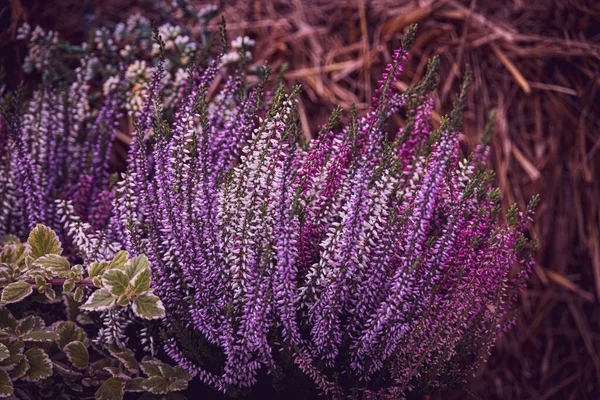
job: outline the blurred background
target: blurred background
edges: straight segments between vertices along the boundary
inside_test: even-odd
[[[252,63],[273,65],[275,71],[287,63],[286,85],[302,84],[303,90],[298,102],[304,134],[309,138],[337,104],[348,110],[354,102],[360,112],[367,109],[377,80],[409,25],[418,22],[418,33],[398,89],[403,90],[423,76],[428,58],[440,54],[440,84],[435,94],[437,118],[450,111],[467,63],[472,68],[474,78],[464,116],[463,145],[468,150],[478,142],[491,109],[497,109],[491,157],[505,208],[515,202],[523,209],[533,194],[540,193],[542,202],[530,235],[538,239],[537,263],[528,289],[521,295],[516,326],[498,344],[487,361],[468,383],[468,391],[476,399],[600,399],[600,160],[600,0],[566,0],[251,0],[243,1],[190,1],[199,7],[215,3],[226,20],[231,39],[244,34],[257,41]],[[86,41],[91,31],[102,26],[113,26],[137,11],[160,24],[171,18],[152,0],[5,0],[0,1],[0,58],[9,88],[14,88],[25,77],[21,68],[26,49],[16,38],[17,28],[25,22],[55,31],[73,43]],[[464,389],[433,394],[431,398],[468,397]],[[402,117],[395,115],[393,124],[402,125]],[[208,30],[217,31],[218,18]]]

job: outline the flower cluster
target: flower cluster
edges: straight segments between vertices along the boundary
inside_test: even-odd
[[[431,60],[425,79],[402,94],[394,90],[414,34],[412,27],[382,77],[371,110],[360,119],[353,110],[346,126],[337,130],[342,111],[337,109],[312,142],[302,139],[295,99],[300,89],[288,93],[279,85],[271,97],[266,89],[268,68],[258,68],[264,79],[247,86],[245,51],[254,43],[248,38],[237,38],[232,45],[239,58],[228,60],[227,48],[204,68],[190,69],[173,98],[173,115],[167,118],[163,96],[169,84],[167,49],[187,43],[173,37],[179,31],[160,27],[166,37],[157,41],[160,58],[153,67],[139,61],[105,85],[104,105],[93,111],[77,89],[62,97],[50,88],[34,93],[23,113],[3,113],[0,143],[11,151],[1,154],[0,195],[5,206],[0,217],[0,231],[22,235],[42,220],[66,237],[79,255],[93,262],[121,248],[134,255],[146,254],[151,264],[155,291],[167,312],[158,337],[146,332],[148,342],[161,343],[168,357],[207,384],[225,392],[254,385],[263,371],[278,376],[284,371],[299,370],[329,397],[401,398],[411,391],[424,392],[458,382],[485,358],[499,335],[515,321],[511,310],[531,271],[533,245],[524,234],[538,199],[523,212],[512,207],[500,224],[499,190],[492,188],[493,175],[485,170],[487,140],[470,156],[463,156],[459,144],[462,111],[469,79],[468,73],[452,113],[435,128],[431,120],[438,59]],[[142,71],[138,82],[146,82],[137,101],[127,170],[114,185],[107,172],[112,128],[121,110],[136,94],[114,90],[133,79],[133,69]],[[386,121],[400,110],[406,112],[406,124],[398,132],[388,132]],[[86,87],[84,64],[73,87]],[[218,87],[218,94],[211,98],[209,89]]]
[[[63,79],[64,71],[69,69],[69,62],[74,58],[85,58],[88,80],[103,82],[104,95],[113,90],[127,91],[126,108],[130,115],[139,111],[146,95],[145,85],[153,71],[152,63],[162,56],[166,58],[162,97],[166,107],[170,107],[177,102],[184,85],[187,74],[186,70],[193,60],[202,61],[200,51],[201,45],[193,37],[190,26],[182,20],[191,13],[195,22],[201,29],[201,41],[205,46],[209,40],[205,30],[207,25],[216,15],[216,6],[207,6],[196,12],[191,11],[192,6],[186,3],[169,5],[164,12],[171,12],[178,10],[181,15],[173,21],[162,24],[157,29],[164,43],[162,55],[158,43],[153,40],[153,31],[152,22],[147,18],[139,14],[130,15],[125,22],[119,22],[112,30],[104,27],[92,31],[91,40],[75,46],[61,39],[57,33],[52,31],[45,32],[39,25],[33,29],[26,23],[18,29],[17,39],[26,42],[28,49],[23,68],[26,73],[41,72],[45,81],[59,80]],[[231,64],[237,62],[239,58],[237,51],[229,54]],[[246,58],[251,59],[251,52],[246,50]],[[122,79],[123,72],[126,79]],[[235,49],[235,40],[232,45]]]

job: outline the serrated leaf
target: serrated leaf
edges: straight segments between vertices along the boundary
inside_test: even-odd
[[[109,346],[109,351],[112,356],[121,361],[127,370],[133,373],[137,374],[139,371],[139,365],[134,355],[133,351],[126,349],[121,349],[114,345]]]
[[[62,321],[55,325],[55,329],[59,336],[59,339],[57,340],[57,344],[61,350],[68,344],[72,342],[77,341],[81,342],[87,346],[88,342],[88,337],[84,330],[71,321]]]
[[[92,262],[88,267],[88,275],[91,280],[95,277],[101,277],[102,275],[106,270],[108,266],[108,262]]]
[[[142,370],[148,377],[161,376],[161,371],[159,367],[159,363],[154,361],[143,361],[139,364]]]
[[[92,371],[96,372],[104,370],[107,367],[119,365],[117,360],[110,359],[108,358],[103,358],[91,364],[91,367]]]
[[[26,375],[27,371],[30,369],[30,365],[25,357],[21,357],[21,359],[19,363],[9,372],[10,377],[13,381],[22,377]]]
[[[30,381],[36,381],[47,378],[52,375],[52,364],[48,356],[42,349],[38,348],[30,348],[25,354],[30,367],[25,376],[25,380]]]
[[[63,284],[63,292],[70,292],[74,289],[75,285],[73,281],[69,279],[66,279]]]
[[[78,341],[74,341],[67,344],[63,349],[70,361],[74,367],[79,369],[83,369],[87,367],[89,363],[89,355],[88,351],[86,347],[82,342]]]
[[[130,298],[126,295],[128,294],[123,294],[119,296],[116,303],[118,305],[123,307],[128,305],[130,302]]]
[[[119,378],[111,377],[104,382],[98,389],[95,394],[95,400],[118,400],[123,399],[125,383],[124,379]]]
[[[20,243],[20,242],[19,238],[15,235],[9,234],[4,234],[0,239],[0,246],[2,246],[2,247],[8,244],[16,244]]]
[[[150,265],[149,261],[146,255],[142,254],[131,259],[126,262],[124,267],[124,271],[131,280],[134,276],[145,269],[149,269]]]
[[[31,249],[31,257],[35,260],[48,254],[55,254],[60,255],[62,252],[62,248],[59,240],[56,234],[52,229],[41,224],[37,224],[30,234],[27,241]]]
[[[52,301],[54,301],[56,298],[56,292],[51,288],[46,288],[46,290],[44,293],[46,297],[47,298]]]
[[[129,284],[129,289],[135,293],[135,294],[140,295],[145,293],[150,290],[151,276],[151,272],[148,267],[139,272],[134,276]]]
[[[4,398],[15,395],[14,394],[14,392],[13,385],[9,376],[6,371],[0,370],[0,398]]]
[[[61,256],[57,254],[47,254],[40,257],[34,261],[34,265],[38,265],[43,267],[51,271],[54,275],[62,278],[66,278],[71,270],[71,266],[69,262],[66,258]]]
[[[4,344],[0,343],[0,361],[2,361],[6,359],[10,356],[10,352],[9,350]]]
[[[83,290],[81,287],[77,287],[73,295],[73,299],[77,302],[80,302],[83,296]]]
[[[126,263],[128,258],[129,254],[126,250],[121,250],[114,255],[113,259],[110,263],[110,269],[124,269]]]
[[[40,286],[45,286],[46,282],[46,279],[42,276],[40,275],[36,275],[38,276],[35,276],[35,285],[39,287]]]
[[[65,384],[70,388],[75,391],[78,392],[83,392],[83,386],[78,384],[74,382],[69,380],[65,380]]]
[[[100,289],[96,290],[80,308],[82,309],[99,311],[107,309],[113,306],[117,297],[111,293],[106,289]]]
[[[10,352],[10,356],[4,360],[0,361],[0,365],[4,370],[8,371],[12,369],[16,365],[20,362],[23,357],[23,350],[25,345],[23,341],[15,339],[11,339],[9,340],[5,340],[2,342],[9,351]]]
[[[110,373],[113,377],[122,378],[128,378],[128,375],[124,373],[124,372],[120,365],[116,366],[108,366],[103,369],[103,371]]]
[[[0,329],[3,328],[7,328],[16,329],[17,325],[17,321],[16,320],[12,314],[6,307],[1,307],[0,305]]]
[[[135,298],[132,309],[135,314],[141,318],[148,319],[159,319],[165,317],[165,309],[163,305],[161,300],[156,296],[152,294],[143,294]]]
[[[187,389],[188,387],[188,381],[181,379],[179,379],[169,384],[168,389],[168,391],[182,391]]]
[[[83,268],[84,267],[80,264],[75,264],[77,265],[73,265],[70,270],[70,278],[75,280],[73,281],[77,282],[78,280],[75,278],[82,278]]]
[[[88,315],[82,313],[77,316],[76,321],[78,324],[83,326],[86,325],[91,325],[95,323],[94,319]]]
[[[168,389],[168,381],[164,378],[160,376],[155,376],[148,378],[142,383],[142,387],[147,391],[153,394],[163,394],[167,393]]]
[[[126,392],[143,392],[144,390],[142,384],[144,380],[145,382],[145,378],[140,377],[136,377],[131,379],[126,382],[125,389]]]
[[[130,280],[128,276],[122,271],[118,269],[112,269],[104,272],[102,276],[102,280],[103,286],[113,294],[119,296],[123,294],[126,290]]]
[[[17,281],[19,282],[14,282],[5,287],[2,292],[1,299],[2,304],[7,304],[19,302],[29,296],[33,291],[32,285],[31,285],[24,281]]]
[[[49,342],[54,341],[59,339],[58,333],[52,331],[44,330],[35,330],[25,334],[21,336],[21,339],[25,341],[44,342]]]
[[[167,379],[172,378],[174,377],[176,373],[175,369],[171,366],[165,363],[159,363],[159,368],[161,372],[161,376],[162,376]]]
[[[75,379],[81,379],[82,375],[81,373],[74,370],[69,366],[60,362],[52,360],[53,364],[54,370],[64,377],[69,378],[68,380]]]
[[[25,334],[34,330],[37,330],[45,328],[45,323],[41,317],[37,316],[30,315],[18,321],[16,329],[20,334]]]
[[[192,378],[191,374],[185,369],[179,366],[177,366],[174,368],[175,372],[175,377],[179,380],[181,380],[190,381]]]

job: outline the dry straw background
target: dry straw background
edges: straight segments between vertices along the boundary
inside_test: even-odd
[[[478,141],[491,109],[498,110],[491,157],[505,208],[515,201],[523,208],[533,194],[540,193],[542,201],[536,221],[529,231],[540,243],[535,270],[529,288],[521,297],[517,325],[504,337],[468,386],[474,397],[496,399],[600,399],[600,2],[595,0],[420,0],[252,0],[244,1],[216,1],[226,19],[230,36],[247,35],[257,40],[254,62],[267,62],[276,69],[287,62],[286,84],[303,84],[299,105],[304,134],[309,137],[337,103],[348,110],[354,102],[361,111],[369,106],[372,89],[409,24],[419,23],[418,35],[399,88],[403,89],[422,78],[428,57],[440,54],[440,84],[435,96],[438,116],[448,113],[467,63],[472,67],[474,78],[464,118],[464,147],[469,150]],[[15,28],[24,21],[57,30],[70,39],[81,41],[92,27],[115,22],[132,12],[151,9],[152,1],[76,0],[53,1],[11,0],[0,8],[0,55],[12,83],[22,78],[19,67],[24,52],[14,40]],[[465,390],[433,394],[431,398],[466,397]],[[402,125],[402,117],[395,117],[394,124]]]

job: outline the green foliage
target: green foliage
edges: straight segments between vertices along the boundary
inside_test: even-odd
[[[73,265],[62,254],[62,247],[54,231],[39,224],[31,231],[26,244],[20,243],[16,237],[8,236],[0,239],[0,287],[1,293],[0,316],[0,398],[16,395],[15,388],[36,398],[42,387],[54,396],[71,399],[78,392],[97,399],[122,399],[127,392],[143,392],[175,399],[174,393],[186,389],[191,376],[183,369],[165,364],[154,358],[146,357],[139,363],[132,350],[90,340],[85,324],[101,324],[80,311],[114,311],[130,306],[134,314],[143,319],[156,319],[164,317],[164,308],[160,299],[152,293],[150,263],[144,254],[130,259],[126,251],[117,252],[111,261],[93,262],[87,266]],[[36,314],[35,306],[54,307],[63,304],[56,299],[62,298],[67,306],[67,319],[48,323]],[[26,309],[28,314],[19,319],[14,316]],[[44,312],[45,318],[56,317]]]
[[[115,307],[125,307],[132,304],[134,312],[141,318],[156,319],[164,317],[164,308],[160,299],[152,294],[150,264],[145,254],[129,259],[127,251],[118,251],[110,262],[93,262],[85,269],[81,264],[71,266],[67,258],[61,256],[62,248],[55,231],[39,223],[31,232],[27,241],[28,247],[18,242],[15,237],[7,237],[1,240],[4,246],[0,254],[0,287],[2,291],[0,299],[1,304],[17,303],[27,298],[36,290],[41,294],[45,294],[49,300],[54,300],[57,294],[52,285],[60,285],[63,293],[75,291],[73,298],[78,302],[85,296],[82,287],[99,288],[94,291],[81,308],[85,310],[102,311]]]
[[[52,254],[60,255],[62,252],[62,248],[59,240],[55,232],[51,229],[41,224],[37,224],[35,228],[31,232],[27,241],[31,248],[30,256],[35,260],[45,255]]]
[[[28,296],[33,292],[32,285],[31,285],[24,281],[17,281],[10,284],[3,289],[1,299],[1,304],[15,303],[20,301],[24,299]]]
[[[141,318],[148,319],[156,319],[163,318],[165,314],[165,310],[163,305],[160,299],[156,296],[152,294],[143,294],[136,297],[133,304],[133,312]]]

